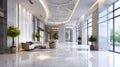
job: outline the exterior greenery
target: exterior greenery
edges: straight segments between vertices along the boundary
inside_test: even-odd
[[[114,36],[115,41],[115,45],[118,46],[120,46],[120,31],[118,30],[116,30],[114,35],[115,37]],[[113,42],[113,30],[111,30],[110,41],[112,46]]]
[[[53,34],[52,38],[54,39],[58,39],[58,33],[57,32]]]
[[[20,31],[17,27],[11,26],[10,26],[7,31],[7,35],[13,38],[11,39],[13,40],[12,43],[12,47],[15,47],[14,42],[14,38],[20,35]]]
[[[95,42],[96,41],[96,37],[95,39],[92,35],[89,39],[90,42]]]

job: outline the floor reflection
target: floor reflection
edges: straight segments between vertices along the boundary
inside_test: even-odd
[[[48,49],[44,51],[45,50],[29,51],[21,52],[14,54],[12,54],[0,55],[0,67],[120,67],[119,60],[120,62],[120,54],[115,53],[107,51],[89,51],[89,49],[87,45],[85,49],[85,45],[81,46],[83,45],[73,45],[75,46],[71,45],[72,46],[68,45],[68,46],[63,44],[63,46],[61,45],[57,46],[57,48],[55,49]]]

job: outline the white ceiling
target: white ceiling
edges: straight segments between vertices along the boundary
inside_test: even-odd
[[[24,7],[34,15],[40,19],[42,20],[45,19],[46,15],[45,11],[41,4],[38,0],[31,0],[33,3],[32,5],[29,1],[29,0],[16,0],[22,5],[20,6]]]
[[[56,26],[54,25],[59,24],[67,19],[71,14],[71,13],[73,10],[77,0],[44,0],[44,3],[45,1],[48,8],[49,14],[49,16],[46,22],[43,22],[47,25],[51,25]],[[18,0],[19,3],[28,10],[34,15],[39,18],[43,21],[45,20],[46,14],[44,7],[43,7],[39,1],[40,0],[30,0],[34,3],[32,5],[31,3],[30,5],[29,0]],[[89,9],[96,1],[97,0],[80,0],[76,10],[71,19],[66,25],[72,25],[72,23],[75,23],[82,15],[87,13]],[[51,23],[52,21],[52,25]]]
[[[66,20],[66,17],[67,19],[70,15],[73,9],[75,4],[75,0],[46,0],[46,2],[47,2],[50,13],[50,15],[47,21],[48,22],[61,22]]]

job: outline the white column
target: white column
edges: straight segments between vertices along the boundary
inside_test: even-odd
[[[76,38],[77,40],[76,36],[77,30],[76,32],[76,28],[75,26],[72,30],[72,42],[76,43],[77,42]]]
[[[63,24],[61,24],[57,27],[59,28],[58,31],[59,38],[58,39],[59,42],[65,42],[65,25]]]

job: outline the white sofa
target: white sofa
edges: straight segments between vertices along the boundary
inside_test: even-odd
[[[33,42],[33,44],[25,43],[21,43],[22,49],[25,50],[31,50],[42,45],[40,42]]]
[[[23,51],[24,50],[31,50],[35,48],[35,45],[30,45],[26,43],[21,43]]]

